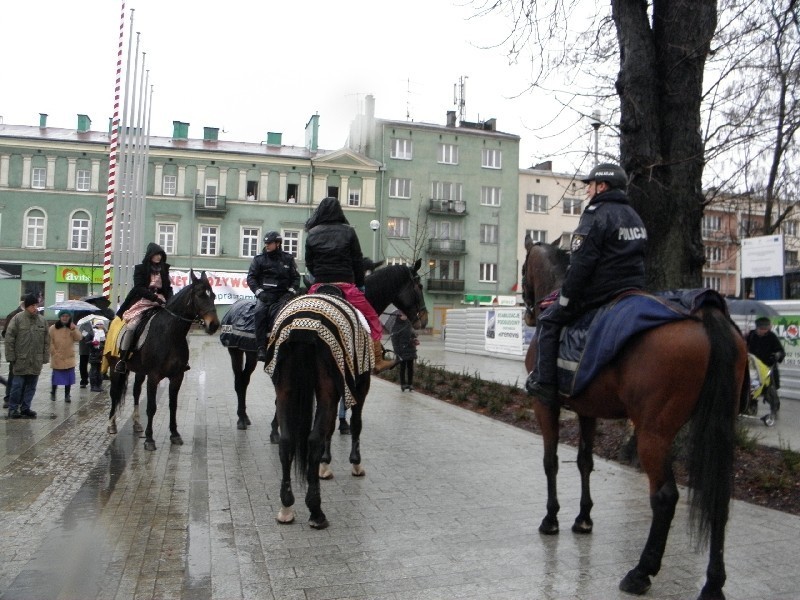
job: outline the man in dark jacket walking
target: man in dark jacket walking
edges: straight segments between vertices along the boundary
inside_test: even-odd
[[[780,388],[780,379],[779,370],[777,364],[783,362],[786,355],[783,345],[778,337],[771,329],[771,320],[767,317],[761,317],[755,320],[756,329],[750,331],[747,336],[746,340],[748,352],[754,355],[768,367],[773,367],[772,380],[774,386],[776,390]]]
[[[545,310],[538,319],[536,366],[527,379],[526,390],[546,402],[554,402],[557,397],[557,361],[560,330],[589,310],[605,303],[627,290],[642,289],[645,283],[644,257],[647,235],[643,222],[629,203],[626,195],[627,175],[621,167],[609,162],[595,166],[583,182],[587,184],[587,197],[589,201],[572,236],[570,262],[558,300]]]
[[[8,417],[14,419],[23,418],[36,419],[37,413],[31,407],[42,365],[49,362],[49,353],[50,340],[46,321],[38,312],[38,298],[32,294],[25,296],[23,311],[14,316],[8,326],[6,336],[6,346],[7,360],[14,365],[14,378],[9,399],[9,408]]]
[[[294,257],[289,253],[282,250],[282,236],[276,231],[269,231],[264,238],[264,251],[252,259],[247,278],[248,286],[257,298],[254,319],[258,361],[266,361],[266,349],[267,333],[271,330],[275,317],[282,306],[297,293],[300,281],[300,276]]]

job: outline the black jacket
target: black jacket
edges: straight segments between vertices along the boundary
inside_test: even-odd
[[[300,281],[300,275],[293,257],[290,253],[277,249],[269,253],[265,251],[253,258],[247,276],[247,284],[253,293],[257,294],[259,290],[263,289],[272,297],[282,296],[291,288],[298,289]]]
[[[142,262],[134,267],[133,286],[117,313],[120,318],[128,309],[140,299],[145,298],[155,302],[158,298],[155,293],[160,293],[167,302],[172,297],[173,292],[169,274],[170,265],[166,262],[167,258],[165,251],[157,244],[153,242],[148,244],[145,256]],[[156,254],[161,254],[162,259],[159,263],[162,286],[152,289],[150,287],[151,257]]]
[[[586,307],[599,305],[628,289],[642,289],[645,284],[644,258],[647,236],[647,232],[641,219],[630,205],[624,192],[615,189],[596,195],[583,212],[578,227],[572,235],[570,263],[561,291],[562,298],[567,299],[570,306],[574,303]]]
[[[411,322],[407,319],[403,320],[397,317],[392,327],[391,334],[391,339],[394,352],[399,360],[415,360],[417,356],[416,340],[417,336],[413,329]]]
[[[778,336],[772,331],[768,331],[764,336],[759,336],[754,329],[748,333],[746,340],[748,352],[754,355],[762,362],[769,367],[773,367],[773,382],[776,389],[780,388],[780,374],[777,364],[783,362],[786,354],[782,344]]]
[[[353,283],[359,287],[363,286],[365,276],[362,253],[357,235],[346,219],[337,198],[324,198],[306,225],[305,260],[307,269],[314,278],[315,283]]]

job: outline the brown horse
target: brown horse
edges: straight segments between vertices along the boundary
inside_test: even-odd
[[[597,418],[630,419],[636,428],[640,464],[648,476],[652,519],[649,535],[638,564],[620,581],[620,590],[641,595],[650,588],[650,577],[658,574],[679,494],[672,469],[671,448],[676,435],[685,423],[692,421],[688,462],[692,524],[696,525],[700,541],[710,542],[710,558],[700,599],[721,599],[726,578],[723,554],[725,532],[732,486],[735,423],[744,377],[747,354],[743,339],[726,314],[716,307],[705,306],[693,318],[672,322],[636,335],[581,393],[565,400],[565,405],[579,416],[580,434],[577,462],[581,478],[580,510],[571,531],[587,535],[592,531],[590,477],[593,466],[592,450]],[[564,252],[552,246],[535,244],[525,238],[527,254],[523,269],[523,295],[528,325],[534,325],[538,304],[547,294],[561,286],[568,261]],[[543,534],[559,533],[556,479],[558,468],[559,408],[536,401],[534,409],[541,428],[544,446],[544,466],[547,482],[547,513],[538,530]],[[525,366],[530,371],[534,366],[536,344],[532,342],[526,355]]]

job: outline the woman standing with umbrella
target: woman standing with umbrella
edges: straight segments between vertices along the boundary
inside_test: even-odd
[[[51,400],[55,401],[57,388],[62,384],[65,388],[65,403],[71,403],[70,393],[71,386],[75,384],[75,373],[76,359],[74,342],[81,340],[81,334],[72,321],[70,312],[66,310],[61,310],[58,315],[59,320],[49,328],[50,344],[50,361],[52,369],[51,392]]]

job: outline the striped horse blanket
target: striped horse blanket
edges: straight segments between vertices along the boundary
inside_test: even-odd
[[[311,294],[295,298],[288,302],[278,314],[267,345],[267,358],[265,370],[275,383],[275,374],[281,362],[281,345],[289,340],[291,335],[300,332],[313,333],[328,346],[335,360],[344,381],[344,393],[345,405],[349,408],[356,402],[354,393],[357,377],[372,370],[374,363],[371,338],[361,323],[356,309],[345,300],[326,294]],[[315,360],[310,355],[308,360]]]

